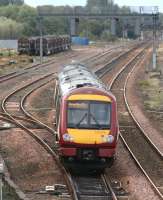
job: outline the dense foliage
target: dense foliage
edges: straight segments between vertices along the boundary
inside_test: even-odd
[[[40,27],[40,22],[38,16],[38,11],[49,13],[57,13],[62,12],[67,13],[71,12],[86,13],[130,13],[129,7],[124,7],[120,8],[118,5],[114,4],[112,0],[87,0],[87,3],[85,7],[79,6],[75,7],[65,6],[42,6],[35,8],[25,5],[23,0],[0,0],[0,38],[16,38],[22,36],[34,36],[39,35]],[[105,38],[109,40],[114,39],[111,34],[110,31],[111,24],[110,19],[80,19],[79,28],[79,35],[83,36],[87,36],[93,39]],[[43,34],[69,34],[69,19],[65,17],[58,17],[49,16],[42,18],[42,28]],[[122,37],[122,30],[123,28],[122,23],[123,23],[121,19],[117,19],[117,36]],[[129,31],[131,32],[130,36],[134,37],[133,29]]]
[[[24,4],[24,0],[0,0],[0,6],[5,6],[11,4],[19,5],[23,5]]]

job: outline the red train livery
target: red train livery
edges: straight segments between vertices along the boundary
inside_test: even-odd
[[[119,132],[117,116],[116,100],[114,96],[111,92],[107,90],[103,83],[91,72],[86,67],[81,64],[72,64],[65,66],[58,76],[58,82],[56,87],[54,99],[55,103],[56,111],[56,120],[58,139],[59,148],[59,152],[60,156],[64,162],[70,164],[74,163],[87,164],[95,166],[103,166],[101,167],[111,166],[114,160],[118,138],[118,134]]]

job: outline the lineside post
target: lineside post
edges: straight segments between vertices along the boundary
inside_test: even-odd
[[[155,70],[157,66],[155,65],[157,65],[156,56],[156,28],[157,18],[157,14],[153,14],[153,70]]]
[[[0,200],[3,200],[3,179],[4,171],[4,167],[3,163],[0,163]]]
[[[42,19],[43,18],[39,17],[39,25],[40,39],[40,64],[44,63],[43,62],[43,39],[42,26]]]

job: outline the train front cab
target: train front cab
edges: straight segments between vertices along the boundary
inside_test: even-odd
[[[72,164],[73,163],[84,163],[89,165],[98,166],[108,167],[112,165],[114,160],[118,136],[118,127],[117,118],[116,103],[114,98],[102,95],[77,94],[71,95],[68,98],[64,97],[61,103],[61,99],[58,89],[58,94],[56,98],[56,122],[58,126],[58,138],[60,146],[59,149],[60,155],[64,162]]]

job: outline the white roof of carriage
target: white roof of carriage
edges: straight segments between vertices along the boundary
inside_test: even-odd
[[[104,85],[96,75],[90,71],[89,70],[87,67],[81,64],[68,64],[70,65],[66,65],[63,69],[62,72],[60,72],[58,76],[59,78],[59,84],[61,91],[62,95],[64,95],[72,90],[76,88],[85,87],[85,86],[90,87],[100,88],[106,90],[106,88]]]

